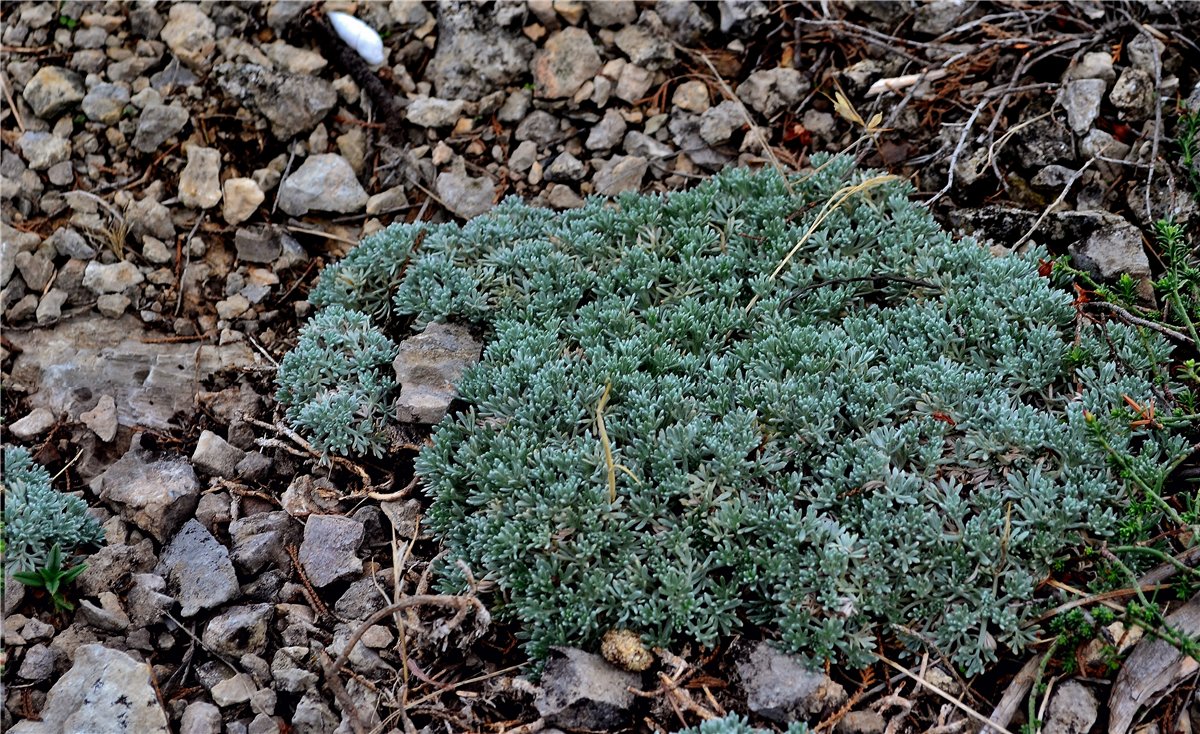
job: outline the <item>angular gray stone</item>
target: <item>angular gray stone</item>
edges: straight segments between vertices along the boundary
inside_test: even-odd
[[[759,641],[737,665],[738,673],[747,695],[747,705],[752,712],[779,723],[808,719],[839,707],[847,698],[845,690],[821,671],[807,669],[797,659],[778,650],[766,641]]]
[[[162,543],[167,541],[181,524],[192,515],[199,498],[200,487],[192,466],[181,459],[159,458],[141,448],[139,441],[99,477],[100,497],[103,501],[116,504],[123,516]],[[106,396],[108,403],[113,403],[111,396]],[[115,419],[115,402],[113,412]]]
[[[653,8],[668,29],[673,40],[682,45],[692,46],[710,34],[716,26],[712,18],[702,10],[699,3],[692,0],[658,0]]]
[[[654,73],[634,64],[625,64],[617,81],[615,93],[618,98],[632,104],[645,97],[653,83]]]
[[[136,149],[143,152],[154,152],[168,139],[182,130],[189,120],[189,115],[186,109],[179,105],[152,104],[145,107],[139,118],[138,123],[131,145]]]
[[[115,438],[119,423],[114,398],[110,395],[102,395],[95,408],[80,414],[79,419],[105,443],[111,442]]]
[[[285,511],[257,513],[230,522],[229,530],[233,545],[231,557],[237,567],[247,574],[253,575],[264,569],[269,563],[274,562],[281,567],[289,567],[290,558],[284,549],[299,540],[301,525]]]
[[[1106,224],[1095,230],[1082,244],[1072,245],[1069,250],[1076,264],[1096,277],[1106,279],[1118,277],[1123,273],[1128,273],[1136,277],[1148,277],[1150,273],[1149,261],[1144,249],[1141,231],[1118,216],[1106,217]]]
[[[180,616],[191,617],[203,610],[217,607],[237,597],[240,592],[237,576],[227,550],[196,519],[189,519],[162,554],[156,573],[164,577],[181,607]]]
[[[427,68],[426,77],[432,82],[439,98],[476,100],[514,81],[528,69],[536,48],[530,40],[497,19],[493,14],[503,10],[480,3],[438,3],[437,8],[438,39],[434,55]]]
[[[303,541],[299,550],[299,559],[310,582],[317,588],[322,588],[341,579],[360,573],[362,569],[362,561],[356,554],[364,538],[365,530],[363,524],[351,518],[338,515],[311,515],[306,522]]]
[[[9,428],[9,432],[15,437],[22,440],[30,440],[44,435],[53,427],[57,420],[54,414],[44,408],[36,408],[20,419],[12,423]]]
[[[27,650],[19,668],[17,672],[18,677],[30,681],[41,681],[47,679],[53,674],[60,657],[58,651],[42,643],[38,643]]]
[[[532,72],[538,96],[551,99],[567,98],[573,96],[585,82],[591,80],[601,68],[602,61],[588,32],[581,28],[569,27],[552,34],[545,42],[542,49],[538,51],[533,60]]]
[[[238,673],[233,676],[219,682],[209,690],[215,704],[222,708],[227,708],[248,702],[253,696],[256,690],[253,679],[245,673]]]
[[[457,394],[457,385],[466,369],[480,359],[482,346],[465,327],[454,324],[430,323],[424,332],[401,342],[398,355],[393,364],[401,391],[396,403],[397,417],[400,421],[433,425],[445,416],[450,404]]]
[[[145,627],[163,620],[175,601],[165,593],[167,589],[166,580],[155,574],[140,573],[131,575],[133,584],[126,594],[126,606],[131,624],[140,627]]]
[[[29,168],[36,171],[45,170],[68,159],[71,153],[71,147],[69,141],[47,132],[25,131],[16,141],[17,146],[28,163]]]
[[[465,104],[464,100],[450,100],[427,97],[417,97],[411,101],[406,111],[406,117],[412,124],[427,128],[446,127],[454,125],[462,114]]]
[[[87,264],[82,281],[82,286],[98,295],[109,293],[120,293],[143,282],[145,278],[139,269],[127,260],[106,265],[94,260]]]
[[[745,118],[740,104],[732,100],[727,100],[714,107],[709,108],[701,115],[699,133],[702,139],[710,145],[719,145],[729,141],[733,134],[745,124]]]
[[[180,734],[220,734],[222,721],[221,714],[219,708],[212,704],[204,701],[195,701],[189,703],[183,713],[180,724]]]
[[[274,609],[272,604],[255,604],[243,606],[234,606],[213,617],[205,627],[202,638],[206,648],[217,653],[237,658],[246,653],[261,655],[266,651],[268,630]]]
[[[218,83],[226,93],[246,106],[259,112],[270,122],[272,132],[278,140],[286,141],[299,134],[311,131],[338,103],[338,94],[331,83],[315,75],[300,75],[277,71],[254,64],[225,62],[216,66],[214,72]]]
[[[85,96],[85,90],[82,78],[77,74],[64,68],[53,66],[43,66],[26,84],[21,94],[37,117],[49,120],[68,110],[83,100]]]
[[[41,722],[21,721],[8,730],[14,734],[47,734],[71,732],[86,732],[90,734],[169,734],[167,715],[160,705],[154,688],[150,666],[123,653],[97,644],[85,644],[76,649],[72,668],[57,681],[48,694],[40,712]]]
[[[736,94],[747,106],[768,118],[787,109],[794,109],[802,100],[809,90],[810,86],[801,73],[796,69],[781,67],[771,69],[756,71],[737,87]]]
[[[67,292],[57,288],[53,288],[41,298],[35,312],[36,320],[39,325],[46,325],[57,321],[61,315],[61,311],[69,296]]]
[[[559,122],[555,117],[543,110],[535,110],[526,117],[517,127],[514,134],[518,141],[532,140],[542,147],[547,147],[558,140],[561,136]]]
[[[89,90],[82,101],[81,108],[89,120],[108,125],[116,124],[121,118],[126,107],[130,101],[130,93],[128,88],[122,85],[102,83],[96,85]]]
[[[1101,102],[1107,85],[1103,79],[1082,79],[1069,82],[1063,86],[1059,99],[1067,113],[1069,126],[1078,135],[1083,135],[1088,131],[1099,114]]]
[[[234,241],[238,259],[245,262],[260,263],[272,263],[282,254],[282,244],[277,232],[272,228],[264,226],[260,228],[246,229],[238,229],[235,233]]]
[[[17,269],[20,273],[27,287],[35,291],[42,291],[49,282],[54,273],[54,267],[52,262],[40,253],[34,252],[19,252],[14,259]]]
[[[658,15],[652,11],[647,10],[642,13],[636,24],[626,26],[616,33],[614,41],[617,46],[629,59],[634,64],[652,70],[658,70],[673,63],[675,58],[675,50],[669,38],[669,34]]]
[[[446,204],[454,214],[464,219],[470,219],[492,209],[495,197],[495,186],[492,180],[486,176],[474,177],[467,175],[463,161],[460,157],[449,170],[441,173],[437,176],[436,185],[437,194]]]
[[[220,153],[217,149],[194,146],[187,147],[187,163],[179,177],[179,199],[182,204],[190,208],[201,209],[211,208],[221,201],[222,193],[219,179],[221,159]]]
[[[95,257],[97,252],[83,237],[78,231],[69,227],[59,227],[46,241],[53,245],[59,256],[84,260],[89,260]]]
[[[1086,734],[1090,731],[1098,716],[1098,701],[1089,688],[1076,680],[1069,680],[1055,688],[1048,705],[1045,724],[1041,727],[1046,734]]]
[[[641,686],[641,676],[615,667],[599,656],[573,648],[553,647],[545,667],[535,705],[547,725],[571,729],[606,731],[622,728],[628,724],[635,698],[629,689]]]
[[[231,478],[236,476],[236,466],[246,456],[244,451],[231,445],[223,438],[209,430],[204,430],[198,439],[196,448],[191,458],[192,464],[201,470],[211,475],[220,477]]]
[[[633,23],[637,17],[637,12],[634,0],[585,0],[585,4],[589,21],[594,25],[601,27],[609,27]]]
[[[76,590],[80,596],[96,596],[124,584],[132,576],[136,579],[137,575],[150,571],[156,562],[154,543],[150,538],[144,538],[138,545],[112,544],[106,545],[88,558],[86,570],[76,579]]]
[[[312,210],[345,213],[352,213],[362,210],[369,197],[358,181],[350,164],[341,156],[334,154],[323,154],[308,157],[302,166],[281,183],[279,191],[279,208],[293,216],[301,216]]]
[[[203,11],[199,5],[192,3],[173,3],[170,7],[168,21],[160,32],[161,39],[178,59],[195,71],[205,70],[209,59],[216,47],[215,31],[217,26]]]
[[[620,142],[627,128],[627,124],[618,110],[611,108],[606,110],[603,118],[593,126],[586,139],[585,146],[588,150],[601,151],[610,150]]]
[[[597,194],[604,196],[612,196],[627,191],[636,191],[640,189],[642,181],[648,168],[648,163],[646,159],[639,156],[615,156],[607,165],[597,172],[594,178],[595,190]]]
[[[546,180],[555,182],[578,181],[583,178],[587,171],[587,166],[569,152],[563,152],[556,157],[546,169],[545,174]]]

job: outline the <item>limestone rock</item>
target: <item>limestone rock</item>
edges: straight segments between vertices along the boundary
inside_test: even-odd
[[[192,515],[199,498],[200,487],[192,466],[181,459],[159,458],[141,449],[140,440],[99,477],[100,496],[105,502],[116,503],[124,516],[161,543],[166,542],[180,525]],[[110,404],[114,402],[110,396],[105,396]]]
[[[468,367],[479,360],[483,347],[464,326],[451,324],[431,323],[422,333],[401,341],[398,355],[394,361],[397,382],[402,386],[397,402],[397,416],[400,421],[432,425],[440,421],[445,415],[457,393],[457,384]]]
[[[179,177],[179,200],[185,206],[198,209],[211,208],[220,202],[222,196],[219,179],[220,167],[220,153],[217,149],[192,146],[187,148],[187,164]]]
[[[308,157],[300,168],[281,183],[279,193],[279,208],[293,216],[301,216],[312,210],[345,213],[353,213],[362,210],[369,197],[357,179],[351,166],[342,156],[334,154],[323,154]]]
[[[158,700],[152,680],[150,666],[123,653],[97,644],[86,644],[76,649],[73,666],[51,689],[40,712],[41,722],[22,721],[8,730],[14,734],[55,734],[61,732],[87,732],[91,734],[126,734],[133,731],[142,734],[169,734],[168,719]]]
[[[588,32],[580,28],[569,27],[551,35],[534,58],[532,71],[538,95],[545,98],[556,99],[571,97],[600,70],[602,62]]]
[[[214,608],[237,597],[240,592],[238,580],[227,550],[196,519],[189,519],[163,553],[156,572],[164,577],[181,607],[180,615],[185,618],[194,616],[202,610]]]
[[[57,66],[43,66],[25,85],[22,95],[37,117],[49,120],[68,110],[83,100],[86,95],[82,78],[74,72]]]

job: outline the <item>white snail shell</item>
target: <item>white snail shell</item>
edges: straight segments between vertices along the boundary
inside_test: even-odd
[[[383,43],[379,34],[367,24],[355,17],[344,13],[334,11],[328,13],[329,20],[340,38],[353,49],[369,64],[373,66],[381,65],[385,59]]]

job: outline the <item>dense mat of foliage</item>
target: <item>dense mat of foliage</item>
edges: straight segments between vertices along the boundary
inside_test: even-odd
[[[51,485],[51,477],[45,468],[34,462],[27,450],[19,447],[3,447],[3,490],[4,507],[0,529],[3,540],[2,550],[6,572],[30,572],[42,567],[46,562],[52,548],[57,545],[64,554],[83,544],[100,545],[105,536],[98,522],[87,513],[87,504],[80,498],[58,492]]]
[[[1180,448],[1152,426],[1131,427],[1123,396],[1145,402],[1170,347],[1120,326],[1077,324],[1071,297],[1038,276],[1037,255],[995,257],[971,240],[953,241],[899,182],[871,188],[834,207],[775,280],[770,275],[842,189],[866,178],[848,159],[838,158],[788,185],[778,173],[729,170],[688,192],[659,196],[626,195],[559,214],[510,201],[466,225],[396,225],[365,240],[343,263],[325,270],[314,303],[369,313],[377,328],[398,335],[412,323],[460,319],[488,326],[490,339],[481,363],[466,374],[459,391],[470,409],[443,422],[417,464],[433,504],[428,517],[455,559],[498,583],[501,611],[520,621],[535,657],[558,643],[591,644],[612,627],[635,629],[656,645],[689,638],[706,644],[751,625],[765,626],[791,651],[861,665],[869,662],[879,633],[934,643],[968,672],[980,671],[1001,644],[1018,649],[1033,639],[1034,589],[1085,537],[1112,534],[1125,491],[1089,431],[1099,420],[1115,450],[1139,452],[1145,462]],[[450,563],[444,586],[462,588]]]

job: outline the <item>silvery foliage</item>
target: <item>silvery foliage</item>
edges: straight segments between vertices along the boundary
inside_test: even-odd
[[[1018,650],[1034,639],[1038,585],[1087,538],[1111,534],[1126,490],[1086,431],[1084,409],[1104,420],[1114,446],[1151,460],[1180,451],[1179,442],[1146,425],[1134,430],[1120,411],[1124,395],[1145,402],[1170,347],[1119,325],[1078,324],[1071,297],[1037,275],[1038,252],[997,258],[970,239],[953,240],[898,182],[855,195],[832,212],[775,280],[770,275],[839,190],[868,177],[847,158],[814,159],[818,172],[786,181],[773,171],[728,170],[690,191],[661,196],[627,194],[559,214],[511,200],[465,225],[392,225],[325,272],[313,302],[363,310],[384,330],[447,319],[488,326],[491,342],[458,388],[469,409],[442,422],[417,464],[431,498],[430,521],[450,551],[442,587],[463,589],[457,559],[498,584],[500,612],[520,621],[535,658],[555,644],[593,644],[611,627],[635,629],[654,645],[693,640],[707,645],[748,626],[763,626],[792,652],[857,665],[870,663],[879,633],[914,646],[936,645],[968,673],[981,671],[1001,645]],[[607,385],[612,390],[603,417],[614,460],[607,463],[595,413]]]
[[[386,448],[390,395],[396,387],[391,363],[397,353],[397,346],[373,324],[366,314],[334,305],[321,310],[301,331],[297,346],[282,359],[277,375],[278,389],[276,398],[284,408],[287,420],[308,437],[312,444],[326,455],[381,455]]]
[[[65,555],[80,545],[99,545],[103,543],[104,533],[98,522],[87,513],[87,506],[83,499],[56,491],[51,485],[51,477],[44,467],[34,462],[28,451],[19,447],[3,447],[3,493],[4,503],[2,531],[5,572],[31,572],[43,567],[51,548],[57,544]]]

